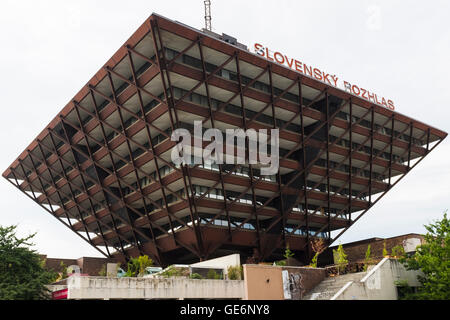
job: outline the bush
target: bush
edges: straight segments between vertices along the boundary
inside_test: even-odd
[[[200,274],[196,273],[194,273],[190,275],[190,279],[203,279],[203,278]]]
[[[335,259],[335,263],[337,266],[338,274],[343,272],[348,264],[347,256],[342,246],[342,244],[340,244],[337,250],[333,249],[333,254]]]
[[[386,242],[384,242],[382,254],[383,258],[384,257],[388,256],[388,252],[386,248]]]
[[[319,252],[316,252],[316,253],[312,259],[311,262],[310,266],[313,268],[317,268],[317,259],[318,261]]]
[[[405,251],[403,247],[404,246],[398,245],[394,247],[393,246],[391,253],[392,256],[396,258],[400,258],[404,256],[405,255]]]
[[[289,246],[287,246],[285,252],[283,256],[286,258],[284,259],[290,259],[288,258],[294,257],[294,253],[290,250]]]
[[[143,276],[145,273],[145,269],[153,265],[153,260],[151,259],[146,255],[142,256],[137,257],[139,258],[131,258],[129,262],[128,263],[128,268],[127,272],[125,276],[128,277],[132,277]]]
[[[227,270],[229,280],[242,280],[243,278],[243,267],[241,266],[229,266]]]
[[[209,269],[208,273],[207,274],[207,279],[213,279],[217,280],[222,279],[222,275],[218,273],[214,270],[213,269]]]
[[[367,268],[369,264],[372,264],[371,249],[371,245],[369,244],[365,255],[364,268],[363,266],[364,271],[367,271]]]

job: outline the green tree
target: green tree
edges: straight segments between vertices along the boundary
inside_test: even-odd
[[[399,261],[403,262],[408,270],[421,270],[424,274],[417,277],[422,286],[418,288],[417,293],[412,293],[407,296],[408,299],[439,300],[450,300],[450,256],[450,222],[445,212],[443,219],[425,226],[427,233],[424,237],[425,243],[417,247],[415,254],[409,257],[404,257]]]
[[[341,244],[340,243],[337,250],[333,249],[333,254],[335,258],[335,264],[337,265],[338,273],[338,274],[344,271],[345,271],[345,269],[348,264],[347,256]]]
[[[372,263],[371,249],[371,245],[369,243],[365,256],[365,257],[364,271],[368,271],[367,270],[368,265]]]
[[[386,248],[386,243],[385,241],[383,245],[382,256],[384,257],[388,256],[388,252]]]
[[[47,299],[49,296],[49,291],[45,285],[52,283],[56,278],[56,273],[45,270],[45,261],[41,259],[38,253],[34,250],[29,248],[34,245],[30,241],[35,235],[35,233],[24,238],[17,238],[16,231],[17,226],[4,227],[0,226],[0,300],[30,300]]]

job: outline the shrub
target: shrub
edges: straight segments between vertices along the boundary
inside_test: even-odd
[[[394,247],[393,246],[391,253],[392,256],[396,258],[400,258],[404,256],[405,255],[405,251],[403,247],[404,246],[398,245]]]
[[[241,266],[229,266],[227,270],[229,280],[242,280],[243,278],[243,267]]]
[[[289,248],[289,246],[287,246],[285,252],[283,256],[286,258],[284,259],[288,259],[294,256],[294,254]]]
[[[319,252],[316,252],[316,253],[312,259],[311,262],[310,266],[314,268],[317,268],[317,262],[319,254]]]
[[[207,274],[207,279],[213,279],[217,280],[222,279],[222,275],[218,273],[214,270],[213,269],[209,269],[208,273]]]
[[[196,273],[194,273],[190,275],[190,279],[203,279],[203,278],[200,274]]]
[[[145,273],[145,269],[153,265],[153,261],[146,255],[142,256],[137,257],[139,258],[131,258],[127,265],[129,267],[125,276],[128,277],[132,277],[143,276]]]
[[[364,271],[368,271],[367,270],[368,265],[372,263],[371,250],[371,245],[369,244],[365,255],[365,260],[364,267]]]
[[[337,250],[333,249],[333,254],[335,258],[335,264],[337,265],[338,273],[338,274],[344,271],[345,271],[345,269],[348,264],[347,256],[342,246],[342,244],[340,244]]]
[[[384,242],[382,254],[383,258],[384,257],[388,256],[388,252],[386,248],[386,242]]]

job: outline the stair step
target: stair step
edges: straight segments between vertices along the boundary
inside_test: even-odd
[[[361,273],[347,274],[325,279],[319,284],[302,299],[307,300],[329,300],[341,289],[350,281],[357,282],[361,280],[367,273],[365,272],[359,272]]]

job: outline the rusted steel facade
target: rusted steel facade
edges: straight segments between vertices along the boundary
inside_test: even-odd
[[[194,261],[234,252],[261,260],[280,259],[287,245],[305,263],[312,257],[311,240],[322,237],[330,244],[362,216],[448,135],[444,132],[315,80],[201,32],[157,15],[152,15],[78,93],[3,174],[6,179],[103,254],[124,259],[146,253],[161,265]],[[274,176],[262,176],[258,168],[247,165],[208,165],[175,166],[171,161],[171,150],[177,144],[169,139],[175,128],[191,129],[194,120],[202,120],[204,128],[280,129],[280,168]]]

